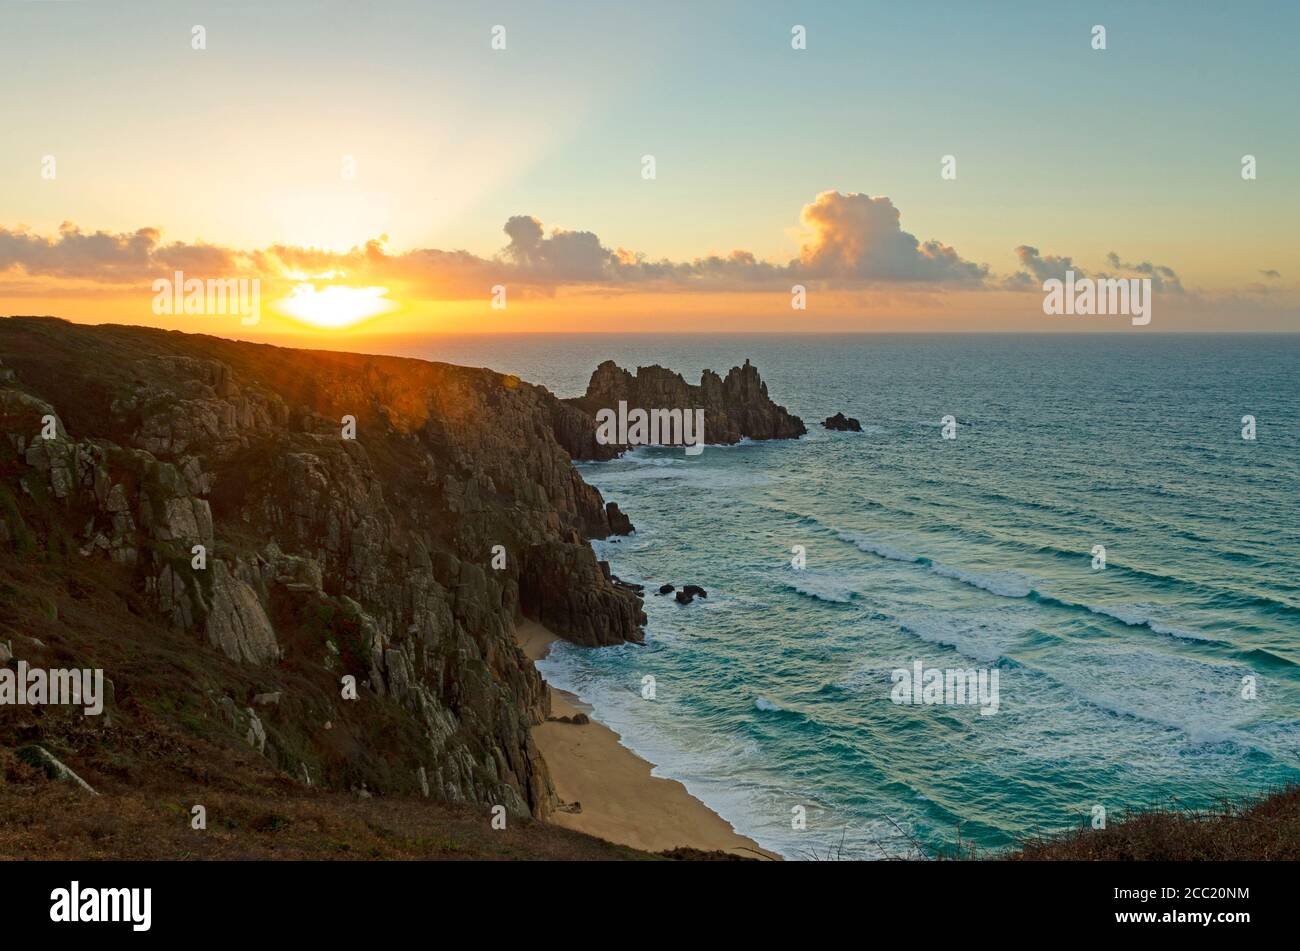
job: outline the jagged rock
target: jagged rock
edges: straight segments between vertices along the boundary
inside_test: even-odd
[[[19,759],[36,768],[43,770],[49,778],[74,785],[93,795],[99,794],[79,776],[42,746],[33,744],[18,749],[15,754]]]
[[[247,583],[233,575],[223,560],[217,559],[210,564],[212,592],[210,609],[205,628],[210,643],[233,660],[256,664],[270,663],[279,658],[280,650],[274,630],[256,591]]]
[[[253,696],[253,704],[256,706],[278,706],[281,699],[281,692],[275,691],[276,692],[259,693]]]
[[[682,587],[682,589],[676,592],[675,599],[679,604],[690,604],[696,596],[707,598],[707,591],[698,585],[689,584]]]
[[[616,576],[607,575],[616,588],[633,593],[639,596],[644,593],[645,586],[640,584],[624,581]],[[602,562],[602,565],[607,565],[607,562]]]
[[[523,554],[523,565],[519,582],[521,611],[553,629],[566,631],[568,639],[585,646],[597,646],[643,640],[641,627],[646,621],[640,595],[613,585],[588,546],[553,542],[528,547]]]
[[[260,753],[264,753],[267,740],[267,736],[263,725],[256,713],[250,706],[244,709],[248,716],[248,730],[245,736],[246,742]]]
[[[127,498],[125,488],[121,483],[113,485],[104,506],[105,511],[111,513],[128,513],[130,508]]]
[[[703,372],[699,386],[688,384],[681,375],[657,365],[639,367],[634,375],[610,360],[599,365],[592,375],[585,396],[564,401],[586,416],[586,426],[565,415],[554,423],[556,437],[575,459],[612,459],[628,447],[596,443],[596,414],[603,409],[616,409],[622,400],[630,407],[647,410],[704,409],[704,442],[711,444],[733,444],[745,437],[758,440],[800,437],[807,431],[802,421],[771,400],[757,370],[747,358],[742,367],[733,367],[724,379],[709,369]]]
[[[841,411],[833,416],[826,418],[823,422],[823,426],[827,429],[839,431],[845,431],[862,432],[861,422],[856,418],[846,417]]]
[[[675,589],[674,585],[670,584],[662,584],[659,589],[658,594],[662,595],[672,593]]]
[[[215,698],[215,705],[226,725],[235,733],[243,737],[245,743],[260,753],[265,753],[268,738],[265,727],[252,707],[239,707],[232,698],[223,695]]]
[[[628,516],[622,513],[617,503],[611,501],[605,505],[611,533],[615,535],[626,535],[631,533],[634,529]]]

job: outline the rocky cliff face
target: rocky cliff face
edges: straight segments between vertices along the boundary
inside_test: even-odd
[[[140,664],[105,672],[115,685],[117,729],[145,730],[163,708],[183,729],[215,729],[244,743],[298,782],[365,791],[407,791],[545,816],[555,797],[529,729],[549,712],[545,686],[513,641],[513,622],[525,613],[582,645],[639,640],[644,617],[637,594],[613,582],[586,540],[632,530],[627,518],[576,473],[565,450],[581,437],[582,413],[539,388],[493,372],[396,358],[292,350],[140,328],[79,326],[49,319],[9,318],[0,321],[0,588],[13,610],[0,611],[0,636],[17,656],[52,649],[69,658],[96,652],[120,654],[131,637],[149,654],[152,624],[192,639],[185,678]],[[109,593],[98,622],[51,618],[23,607],[35,564],[58,597],[78,587]],[[11,727],[27,738],[58,730],[49,719]],[[728,387],[760,387],[755,373]],[[355,678],[357,699],[346,698],[346,677]]]
[[[606,360],[594,371],[584,397],[564,401],[562,407],[553,411],[553,424],[557,438],[574,458],[597,460],[614,458],[628,446],[599,444],[596,439],[596,414],[605,409],[616,410],[620,402],[642,410],[704,409],[704,442],[711,444],[734,444],[744,438],[763,440],[800,437],[807,431],[802,421],[771,400],[757,369],[747,359],[742,367],[733,367],[724,378],[709,369],[703,372],[699,386],[688,384],[681,375],[657,365],[641,367],[633,374]]]

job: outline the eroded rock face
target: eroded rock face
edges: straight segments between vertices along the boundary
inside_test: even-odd
[[[555,805],[550,779],[529,731],[550,712],[545,685],[512,639],[516,619],[527,614],[581,645],[639,640],[645,618],[639,591],[613,579],[592,552],[587,539],[631,532],[631,521],[575,471],[560,433],[578,438],[586,417],[545,390],[493,372],[409,360],[287,350],[137,328],[79,326],[46,319],[0,319],[0,346],[6,372],[0,383],[0,486],[14,504],[0,509],[0,550],[22,558],[60,534],[76,539],[71,558],[103,563],[156,610],[156,622],[193,635],[194,649],[222,657],[223,692],[206,705],[228,732],[296,779],[343,788],[410,792],[546,815]],[[339,683],[353,677],[362,698],[343,700]],[[341,418],[356,419],[356,439],[343,438]],[[47,416],[55,417],[54,439],[40,438]],[[276,704],[253,703],[255,696],[279,693]]]
[[[223,560],[215,560],[212,565],[212,584],[211,605],[208,611],[205,628],[210,643],[231,659],[256,664],[269,664],[280,658],[280,650],[274,630],[258,593],[249,583],[234,575]]]
[[[596,439],[596,414],[603,409],[616,410],[622,400],[630,410],[704,409],[704,442],[711,444],[734,444],[744,438],[759,440],[797,438],[807,431],[802,421],[771,400],[757,369],[747,359],[743,366],[731,368],[724,379],[710,369],[703,372],[699,386],[688,384],[681,375],[657,365],[641,367],[633,374],[609,360],[602,363],[594,370],[585,396],[563,402],[581,414],[577,417],[557,409],[553,414],[553,426],[558,440],[575,459],[598,460],[613,458],[628,447],[599,444]]]
[[[611,583],[607,563],[598,561],[589,547],[551,543],[543,543],[526,550],[520,584],[520,603],[525,613],[555,630],[567,630],[566,638],[585,646],[604,646],[643,639],[641,628],[646,622],[641,598],[627,587]]]

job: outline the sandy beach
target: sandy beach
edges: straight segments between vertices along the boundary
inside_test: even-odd
[[[695,798],[677,781],[651,776],[652,765],[621,745],[617,733],[593,719],[585,725],[548,721],[534,728],[533,735],[549,767],[558,796],[563,803],[581,803],[581,813],[557,812],[552,821],[559,825],[647,851],[655,852],[680,847],[725,851],[754,858],[779,858],[738,833],[721,817]],[[516,630],[520,646],[534,663],[544,656],[558,637],[536,622],[524,620]],[[590,712],[575,696],[551,687],[552,717]]]

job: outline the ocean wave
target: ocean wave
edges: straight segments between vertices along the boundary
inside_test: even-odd
[[[994,574],[984,574],[953,568],[937,563],[931,563],[928,568],[938,576],[957,580],[968,585],[1003,597],[1019,599],[1028,597],[1034,591],[1030,580],[1015,572],[1005,572]]]
[[[972,621],[962,627],[945,620],[912,620],[897,622],[900,631],[932,644],[949,647],[966,657],[985,664],[996,665],[1005,659],[1004,652],[1013,646],[1011,642],[1017,632],[1009,632],[1003,627],[993,622]],[[1012,637],[1006,637],[1007,633],[1012,633]]]
[[[848,532],[837,532],[837,537],[856,546],[863,551],[886,559],[909,563],[916,563],[930,566],[930,560],[919,556],[913,555],[888,545]]]
[[[1232,592],[1221,592],[1215,600],[1216,606],[1254,609],[1268,616],[1275,616],[1295,618],[1300,617],[1300,607],[1287,602],[1263,595]]]
[[[1027,597],[1033,593],[1032,580],[1016,572],[982,573],[955,568],[935,561],[928,557],[911,553],[887,544],[849,532],[838,532],[837,536],[842,540],[851,543],[861,551],[894,561],[922,566],[937,576],[948,578],[999,596],[1018,599]]]
[[[1135,689],[1124,693],[1097,687],[1105,678],[1094,676],[1085,681],[1058,681],[1076,694],[1082,701],[1116,716],[1133,718],[1182,733],[1191,745],[1233,744],[1244,749],[1252,749],[1271,754],[1278,752],[1232,723],[1208,705],[1215,699],[1235,695],[1228,688],[1214,693],[1202,691],[1186,691],[1179,697],[1158,697],[1155,693],[1145,697]],[[1238,678],[1233,677],[1233,687]]]
[[[1242,651],[1237,655],[1237,659],[1248,664],[1276,668],[1293,668],[1300,667],[1300,663],[1287,657],[1264,648],[1256,648]]]
[[[1213,605],[1229,608],[1256,609],[1281,617],[1300,617],[1300,604],[1281,593],[1263,594],[1257,591],[1243,591],[1221,583],[1213,584],[1201,579],[1163,573],[1150,568],[1124,564],[1111,560],[1106,569],[1133,579],[1155,590],[1174,592],[1211,599]],[[1085,551],[1062,547],[1050,541],[1038,541],[1010,535],[965,523],[960,520],[947,519],[937,523],[950,537],[988,543],[1002,550],[1011,549],[1060,559],[1064,562],[1085,561],[1091,556]],[[1225,549],[1212,539],[1176,530],[1171,526],[1159,525],[1172,535],[1215,546],[1215,557],[1257,569],[1276,566],[1260,554]],[[920,556],[890,552],[886,546],[853,532],[838,531],[826,525],[842,540],[858,545],[861,550],[898,560],[930,565],[930,559]],[[1104,528],[1102,535],[1108,537],[1129,534],[1134,530],[1131,526],[1115,525],[1090,515],[1090,521]],[[1016,503],[1015,498],[991,491],[980,495]],[[1059,513],[1073,517],[1084,515],[1080,510],[1057,508]],[[918,514],[891,508],[891,514]],[[935,571],[953,570],[943,566]],[[1052,507],[1033,503],[1037,507],[1048,508]],[[1014,596],[1028,596],[1017,591]]]
[[[1004,712],[1014,715],[1017,705],[1079,702],[1110,716],[1133,718],[1160,728],[1181,731],[1192,745],[1232,743],[1240,748],[1279,755],[1276,746],[1242,728],[1245,716],[1235,698],[1244,668],[1170,656],[1139,649],[1116,651],[1108,649],[1077,650],[1071,655],[1069,666],[1057,667],[1037,661],[1026,662],[1006,656],[1020,632],[989,621],[961,628],[939,621],[910,620],[897,622],[901,631],[932,644],[953,649],[968,660],[1004,669],[1001,691]],[[879,691],[883,698],[889,689],[888,671],[878,665],[860,668],[833,687],[860,693]],[[1052,700],[1057,691],[1065,691],[1073,700]],[[941,663],[937,656],[927,661],[933,666]]]
[[[1232,643],[1195,631],[1173,626],[1134,605],[1093,605],[1076,601],[1035,587],[1038,581],[1016,572],[980,573],[956,568],[848,532],[838,532],[840,539],[853,543],[859,550],[891,560],[923,566],[932,573],[1002,597],[1014,599],[1026,599],[1067,610],[1084,611],[1095,615],[1109,617],[1131,627],[1145,627],[1157,634],[1178,639],[1232,647]]]
[[[830,603],[847,604],[859,596],[857,591],[848,583],[825,577],[814,575],[800,578],[792,578],[783,582],[782,587],[812,599]]]
[[[679,466],[684,464],[684,460],[678,456],[658,454],[653,455],[645,451],[641,446],[625,456],[626,461],[635,465],[664,467],[669,466]]]
[[[1228,646],[1234,646],[1229,642],[1217,639],[1202,633],[1169,626],[1150,614],[1148,606],[1138,605],[1077,605],[1063,599],[1042,597],[1043,600],[1072,607],[1082,607],[1095,614],[1111,618],[1131,627],[1147,627],[1155,633],[1179,639]]]

